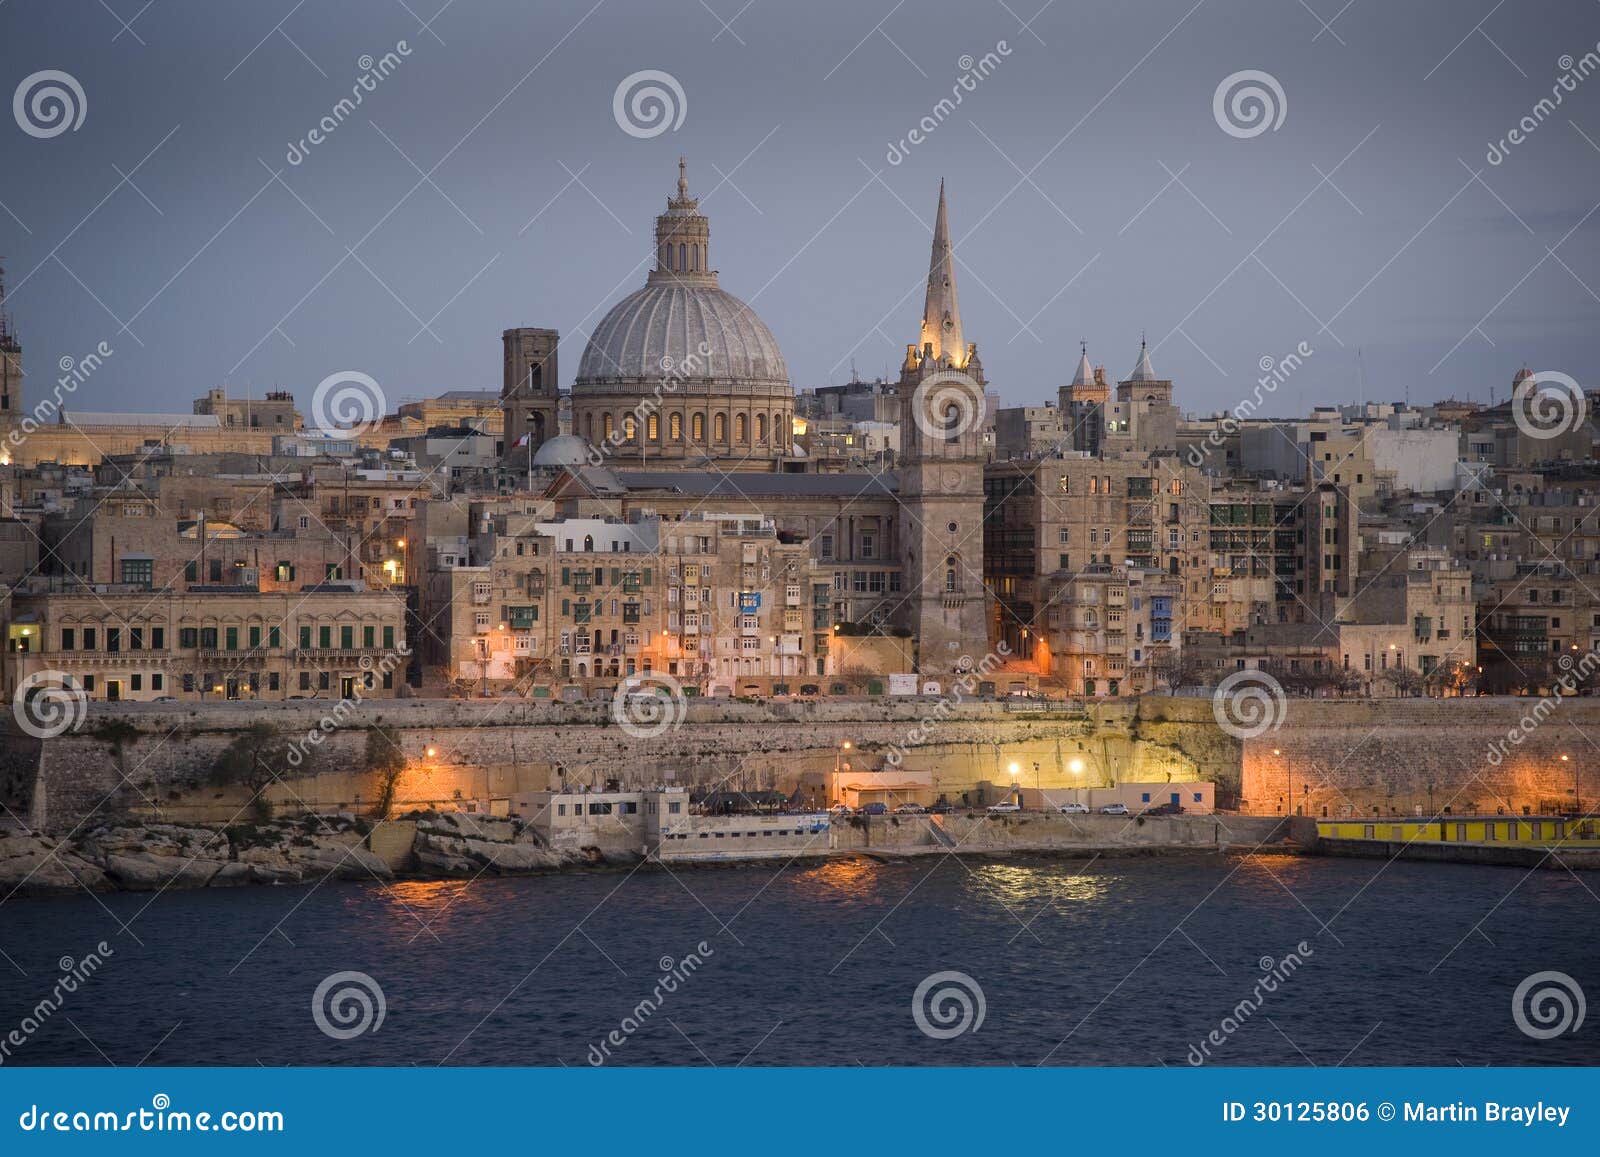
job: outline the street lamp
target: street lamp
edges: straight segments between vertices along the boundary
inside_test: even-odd
[[[1276,757],[1281,757],[1286,768],[1287,778],[1286,808],[1292,812],[1294,808],[1293,797],[1292,761],[1283,756],[1280,748],[1274,748],[1272,753]]]
[[[1575,762],[1573,766],[1574,784],[1574,817],[1582,815],[1579,779],[1579,771],[1578,766]],[[1558,757],[1562,763],[1571,762],[1568,755],[1564,753]]]

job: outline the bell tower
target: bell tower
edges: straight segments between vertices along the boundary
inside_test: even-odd
[[[941,182],[919,343],[908,345],[900,376],[899,540],[903,549],[907,591],[902,620],[916,638],[918,670],[924,674],[953,673],[979,660],[988,649],[986,591],[983,581],[983,428],[986,420],[985,379],[975,343],[965,343],[959,309],[944,187]]]
[[[559,400],[557,366],[558,330],[517,327],[503,332],[504,363],[501,403],[504,414],[504,430],[502,442],[502,463],[510,471],[526,470],[539,445],[559,435]]]

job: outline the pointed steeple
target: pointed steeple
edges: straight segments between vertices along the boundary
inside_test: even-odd
[[[1140,353],[1136,366],[1128,380],[1136,382],[1151,382],[1159,380],[1151,364],[1148,354],[1146,342],[1142,336]]]
[[[1081,357],[1076,373],[1070,384],[1075,387],[1092,387],[1095,383],[1095,372],[1086,352],[1086,341],[1080,341]]]
[[[931,348],[935,362],[960,368],[966,364],[968,350],[963,338],[957,295],[953,254],[950,238],[944,184],[941,179],[921,333],[920,348]]]

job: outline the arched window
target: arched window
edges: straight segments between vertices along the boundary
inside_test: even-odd
[[[744,413],[740,413],[735,416],[735,440],[740,443],[748,442],[748,418]]]
[[[946,562],[945,591],[954,592],[959,590],[957,566],[957,560],[955,556],[948,556]]]
[[[594,539],[592,535],[586,535],[584,539],[584,544],[583,548],[585,552],[592,552],[594,549]]]
[[[612,414],[608,412],[602,415],[602,437],[606,440],[610,441],[614,428]]]
[[[674,441],[681,441],[683,436],[682,415],[678,413],[674,413],[669,416],[669,438]]]
[[[629,414],[624,416],[623,421],[623,433],[624,441],[631,442],[635,440],[636,434],[636,421],[633,415]]]
[[[714,433],[713,440],[720,443],[727,440],[727,422],[726,415],[720,413],[714,416],[713,423],[713,427]]]
[[[652,413],[647,417],[646,430],[646,435],[648,440],[653,442],[658,441],[660,436],[659,427],[659,419],[657,414]]]
[[[678,246],[677,265],[677,269],[680,273],[686,269],[686,247],[681,242]]]
[[[692,440],[698,442],[703,442],[705,439],[705,415],[697,413],[692,416],[691,426],[692,430]]]
[[[766,414],[758,414],[756,417],[756,442],[761,443],[766,443],[768,428]]]
[[[594,440],[594,426],[593,413],[585,415],[584,420],[586,440],[592,443]]]

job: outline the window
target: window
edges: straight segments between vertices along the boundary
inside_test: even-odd
[[[158,692],[164,690],[164,676],[160,673],[153,673],[151,676],[151,689]]]
[[[321,649],[332,649],[332,627],[328,625],[324,625],[318,627],[318,647]]]
[[[92,628],[84,628],[82,632],[83,638],[83,649],[91,651],[97,649],[96,638],[96,630]]]
[[[354,648],[354,628],[350,625],[344,625],[340,627],[340,649],[349,650]]]
[[[151,647],[156,650],[161,650],[165,648],[165,641],[164,637],[165,631],[163,627],[153,627],[151,630]]]
[[[148,589],[153,585],[153,560],[149,559],[125,558],[121,561],[121,579],[123,583],[135,584]]]
[[[179,645],[181,649],[192,649],[198,647],[198,631],[194,628],[180,628],[179,633]]]
[[[120,652],[121,648],[121,633],[120,628],[111,627],[106,629],[106,648],[108,652]]]
[[[1070,545],[1070,529],[1065,527],[1061,527],[1058,533],[1058,542],[1062,545]]]
[[[237,627],[229,627],[225,629],[225,650],[232,651],[238,650],[239,635]]]
[[[75,646],[75,631],[71,628],[63,628],[61,632],[61,650],[73,650]]]

